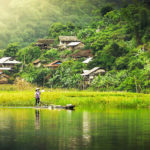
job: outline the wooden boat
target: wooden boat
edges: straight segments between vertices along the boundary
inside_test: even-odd
[[[75,107],[75,105],[68,105],[64,106],[65,109],[69,109],[73,110]]]
[[[66,109],[73,110],[75,107],[75,105],[69,104],[65,105],[67,106],[55,105],[51,105],[50,104],[49,109],[51,108],[52,109]]]
[[[56,105],[42,106],[35,106],[35,108],[41,108],[54,109],[61,109],[74,110],[75,106],[76,105],[68,104],[66,106]]]

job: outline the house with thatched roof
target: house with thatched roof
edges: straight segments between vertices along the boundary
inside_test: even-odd
[[[74,51],[72,50],[77,50],[82,49],[86,46],[81,42],[72,42],[68,44],[67,43],[67,47],[71,50]]]
[[[100,69],[100,67],[94,67],[93,69],[89,70],[83,70],[83,73],[80,75],[83,76],[84,80],[84,84],[87,85],[89,85],[96,76],[101,75],[103,75],[107,72],[103,69]]]
[[[9,80],[10,77],[4,73],[0,71],[0,84],[8,84]]]
[[[42,64],[40,59],[37,59],[31,63],[36,67],[40,67]]]
[[[54,44],[54,39],[39,39],[35,45],[36,46],[40,47],[40,49],[49,49],[52,47],[50,46]]]
[[[92,50],[80,50],[75,53],[70,55],[72,58],[77,59],[82,58],[86,58],[93,57],[93,55],[91,51]]]
[[[59,48],[62,49],[64,48],[65,49],[69,43],[74,42],[80,42],[80,40],[75,36],[59,36]]]
[[[71,42],[80,42],[80,40],[76,37],[78,36],[59,36],[60,45],[63,44],[69,44]]]
[[[55,61],[50,63],[46,65],[43,65],[47,68],[49,68],[53,69],[58,68],[60,64],[61,66],[62,62],[58,60]]]
[[[12,70],[13,69],[15,65],[20,64],[22,63],[18,61],[17,61],[10,57],[4,57],[0,59],[0,70]]]

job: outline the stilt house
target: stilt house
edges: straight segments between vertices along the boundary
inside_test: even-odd
[[[41,48],[39,49],[50,49],[54,43],[54,39],[39,39],[35,45],[39,47]]]

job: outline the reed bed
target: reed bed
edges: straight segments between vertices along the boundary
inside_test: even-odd
[[[41,105],[51,105],[49,104],[62,105],[71,104],[75,105],[79,108],[101,107],[106,108],[104,107],[110,108],[108,107],[117,108],[149,108],[150,106],[150,94],[139,94],[135,93],[119,92],[100,92],[84,91],[70,90],[50,89],[46,89],[44,90],[46,91],[41,93]],[[15,107],[22,106],[34,106],[35,104],[35,100],[34,95],[35,89],[34,87],[29,90],[28,89],[24,90],[19,90],[17,87],[13,86],[8,88],[8,87],[3,86],[3,90],[0,86],[0,105],[1,107],[8,106],[17,106]]]

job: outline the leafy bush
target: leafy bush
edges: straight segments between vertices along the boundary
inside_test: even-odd
[[[44,60],[48,62],[52,62],[52,61],[60,59],[59,58],[59,51],[56,49],[49,49],[51,50],[47,50],[41,57],[41,60]]]
[[[54,87],[71,88],[80,88],[82,86],[82,82],[83,80],[81,75],[80,75],[82,71],[83,67],[84,69],[84,64],[80,62],[76,61],[67,61],[60,65],[60,67],[56,70],[54,74],[51,75],[48,83],[47,84],[50,88],[51,86]]]
[[[39,47],[37,47],[32,44],[24,48],[19,50],[17,54],[19,60],[25,63],[26,64],[28,64],[33,61],[40,57],[41,53],[41,51]]]
[[[47,76],[49,75],[50,71],[49,69],[45,68],[36,68],[31,64],[25,68],[24,71],[23,73],[22,71],[21,77],[27,81],[28,82],[32,83],[36,83],[36,84],[44,86],[47,81]]]
[[[4,56],[11,57],[16,57],[16,55],[20,47],[18,43],[10,43],[12,44],[8,44],[8,45],[4,52]]]
[[[103,91],[104,90],[117,90],[117,89],[120,85],[126,78],[127,76],[128,78],[128,74],[127,70],[123,70],[121,71],[115,71],[107,72],[104,76],[100,76],[100,75],[93,80],[91,86],[92,87]]]
[[[110,6],[104,6],[106,7],[102,7],[101,10],[101,15],[103,16],[107,14],[109,12],[113,10],[114,9]]]

